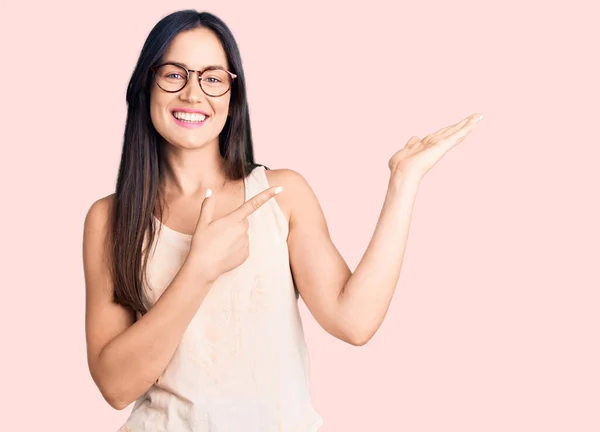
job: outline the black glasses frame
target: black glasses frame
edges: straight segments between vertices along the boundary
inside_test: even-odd
[[[234,81],[237,77],[237,75],[221,67],[217,66],[213,66],[206,68],[203,70],[192,70],[187,68],[181,64],[174,62],[167,62],[151,67],[150,69],[153,73],[154,80],[158,86],[162,90],[169,93],[177,93],[185,88],[189,81],[191,72],[197,72],[199,85],[201,89],[207,96],[212,97],[219,97],[225,95],[232,88]],[[161,67],[166,65],[173,65],[181,68],[186,71],[186,82],[180,89],[176,90],[167,90],[161,87],[156,78],[156,71]],[[209,70],[222,70],[229,74],[231,81],[229,86],[227,90],[221,94],[217,95],[210,94],[206,92],[202,85],[202,74]]]

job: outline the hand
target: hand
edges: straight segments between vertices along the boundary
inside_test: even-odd
[[[464,140],[469,133],[473,130],[478,122],[483,116],[477,113],[464,119],[458,123],[444,128],[432,134],[427,136],[421,140],[415,136],[410,139],[404,148],[395,153],[389,161],[388,165],[392,173],[399,173],[403,175],[414,177],[422,179],[429,170],[453,147]]]
[[[251,198],[234,211],[220,218],[213,220],[214,198],[209,196],[203,200],[198,221],[191,242],[190,251],[187,257],[192,257],[203,267],[202,274],[207,281],[213,282],[222,274],[242,264],[249,257],[248,217],[279,192],[277,187],[272,187],[263,191]]]

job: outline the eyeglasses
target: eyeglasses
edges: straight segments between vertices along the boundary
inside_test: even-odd
[[[170,93],[174,93],[183,89],[189,80],[191,71],[198,73],[200,87],[205,94],[212,97],[218,97],[224,95],[230,90],[231,86],[237,75],[217,66],[210,67],[202,71],[190,70],[179,64],[175,63],[166,63],[149,68],[154,74],[154,78],[158,86],[163,90]]]

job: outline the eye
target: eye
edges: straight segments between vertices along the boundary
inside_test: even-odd
[[[183,77],[181,74],[177,73],[170,73],[166,75],[166,78],[171,78],[175,76],[179,76],[180,78],[184,78]]]

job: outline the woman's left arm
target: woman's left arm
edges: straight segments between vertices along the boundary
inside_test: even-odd
[[[406,246],[412,211],[420,179],[414,177],[406,178],[400,174],[392,174],[383,206],[372,238],[361,261],[352,273],[331,239],[323,212],[314,193],[302,176],[287,169],[287,174],[284,189],[294,200],[289,226],[288,247],[295,285],[311,313],[322,327],[330,334],[353,345],[363,345],[371,338],[383,321],[390,303],[398,280]]]
[[[397,284],[404,256],[412,214],[418,188],[423,177],[443,155],[465,138],[482,116],[475,114],[458,123],[440,130],[422,139],[411,137],[406,146],[393,155],[388,164],[391,172],[387,193],[373,236],[357,268],[352,273],[331,240],[322,210],[314,193],[304,178],[293,171],[287,170],[284,189],[287,193],[286,199],[292,200],[289,226],[288,247],[295,284],[310,312],[321,326],[330,334],[353,345],[361,346],[369,341],[383,322]]]

